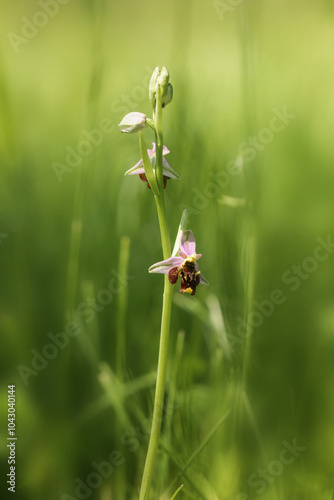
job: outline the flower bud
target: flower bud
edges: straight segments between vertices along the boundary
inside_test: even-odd
[[[157,83],[159,83],[161,87],[161,93],[162,97],[166,94],[169,81],[169,72],[166,66],[163,66],[163,67],[157,79]]]
[[[171,102],[173,94],[173,90],[172,86],[169,82],[169,76],[170,78],[169,72],[166,66],[162,66],[164,67],[160,70],[158,66],[155,69],[150,80],[149,87],[149,99],[151,104],[153,108],[155,108],[156,102],[156,86],[160,85],[161,90],[162,102],[162,107],[164,107]]]
[[[146,119],[146,115],[142,113],[138,112],[130,112],[125,116],[119,124],[118,127],[120,128],[121,132],[128,133],[134,133],[138,132],[147,126]]]
[[[156,97],[156,90],[157,78],[160,72],[159,67],[156,67],[154,71],[150,80],[149,87],[149,99],[151,104],[153,108],[155,107]]]
[[[165,106],[171,102],[173,97],[173,87],[171,83],[168,83],[167,89],[165,94],[162,97],[162,107],[165,108]]]

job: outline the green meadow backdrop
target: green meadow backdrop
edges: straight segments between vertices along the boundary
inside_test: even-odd
[[[164,142],[171,151],[167,159],[183,180],[169,181],[165,192],[171,239],[175,236],[183,208],[188,208],[191,228],[196,237],[201,269],[211,286],[199,286],[194,297],[180,295],[175,285],[166,397],[160,445],[150,499],[170,499],[181,484],[185,485],[176,498],[210,500],[332,500],[334,496],[334,362],[334,191],[333,140],[334,88],[334,6],[332,1],[243,0],[199,1],[20,0],[2,5],[0,60],[1,158],[0,173],[1,353],[0,418],[1,498],[10,498],[10,456],[15,459],[15,498],[27,500],[135,500],[138,496],[152,413],[163,286],[162,276],[147,274],[148,267],[163,258],[152,192],[136,177],[124,177],[124,173],[139,160],[138,137],[119,133],[117,125],[130,110],[151,114],[147,86],[154,67],[168,66],[175,98],[163,112]],[[8,447],[8,386],[15,384],[15,446]],[[148,148],[154,139],[151,130],[144,130]]]

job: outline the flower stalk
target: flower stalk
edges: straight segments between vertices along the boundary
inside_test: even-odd
[[[169,282],[168,276],[164,276],[164,282],[163,303],[161,325],[159,351],[156,385],[153,412],[152,425],[146,459],[143,474],[139,500],[147,500],[153,473],[154,465],[159,443],[166,381],[166,376],[168,353],[168,349],[172,303],[173,285]],[[161,92],[160,85],[157,85],[156,94],[156,105],[154,114],[156,141],[156,174],[159,191],[154,193],[159,223],[164,260],[171,255],[170,241],[165,208],[163,182],[163,144],[162,121],[162,113]]]
[[[164,191],[168,179],[179,179],[177,172],[172,168],[164,157],[170,151],[163,144],[162,111],[172,100],[173,94],[173,88],[169,81],[169,73],[165,65],[161,70],[157,67],[153,72],[149,86],[149,97],[153,110],[152,120],[142,113],[132,112],[125,116],[119,125],[121,132],[130,133],[138,133],[141,159],[136,165],[127,171],[125,175],[133,175],[138,174],[141,180],[147,182],[147,186],[153,191],[157,212],[164,260],[150,267],[149,272],[164,274],[164,286],[160,338],[156,383],[151,431],[140,491],[139,500],[147,500],[153,475],[155,461],[159,442],[164,404],[168,350],[172,304],[173,286],[181,276],[181,293],[185,292],[194,294],[199,283],[208,284],[199,270],[197,262],[201,255],[196,253],[196,244],[192,231],[186,230],[187,212],[183,213],[172,256],[165,208]],[[152,150],[147,150],[143,130],[148,126],[155,132],[155,142]]]

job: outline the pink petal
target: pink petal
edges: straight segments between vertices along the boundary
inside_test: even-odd
[[[156,145],[153,141],[152,146],[154,147],[150,150],[147,150],[149,158],[150,158],[155,154],[156,150]]]
[[[156,152],[156,143],[153,142],[152,145],[152,150],[147,150],[148,152],[149,157],[153,156]],[[163,155],[169,154],[170,152],[166,146],[164,144],[163,149]]]
[[[182,236],[179,254],[182,256],[184,255],[189,256],[195,253],[196,253],[196,241],[192,231],[191,230],[187,230],[186,232],[185,230]]]
[[[183,263],[183,258],[181,257],[171,257],[165,261],[161,261],[152,265],[149,269],[150,274],[151,273],[157,273],[168,274],[169,270],[174,267],[179,266]]]
[[[124,175],[135,175],[144,174],[145,172],[145,171],[144,167],[137,167],[135,170],[134,167],[132,168],[126,172],[125,173]]]

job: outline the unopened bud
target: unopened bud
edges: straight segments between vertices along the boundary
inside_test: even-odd
[[[167,91],[167,89],[169,81],[169,72],[166,66],[163,66],[159,76],[158,75],[157,83],[159,83],[161,87],[161,93],[162,97],[164,96]]]
[[[156,99],[156,90],[157,78],[160,72],[159,67],[156,67],[154,71],[150,80],[149,87],[149,99],[151,104],[153,108],[155,107]]]
[[[173,87],[171,83],[168,83],[167,89],[165,94],[163,95],[162,100],[162,106],[163,108],[172,101],[173,95]]]
[[[138,132],[147,126],[146,119],[146,115],[142,113],[138,112],[131,112],[126,115],[119,124],[118,126],[123,133],[134,133]]]
[[[164,67],[160,70],[158,66],[155,69],[150,80],[149,87],[149,99],[151,104],[154,109],[156,105],[156,88],[159,84],[161,89],[162,103],[162,107],[164,107],[171,102],[173,94],[173,90],[172,86],[169,82],[169,76],[170,78],[169,72],[166,66],[162,66]]]

